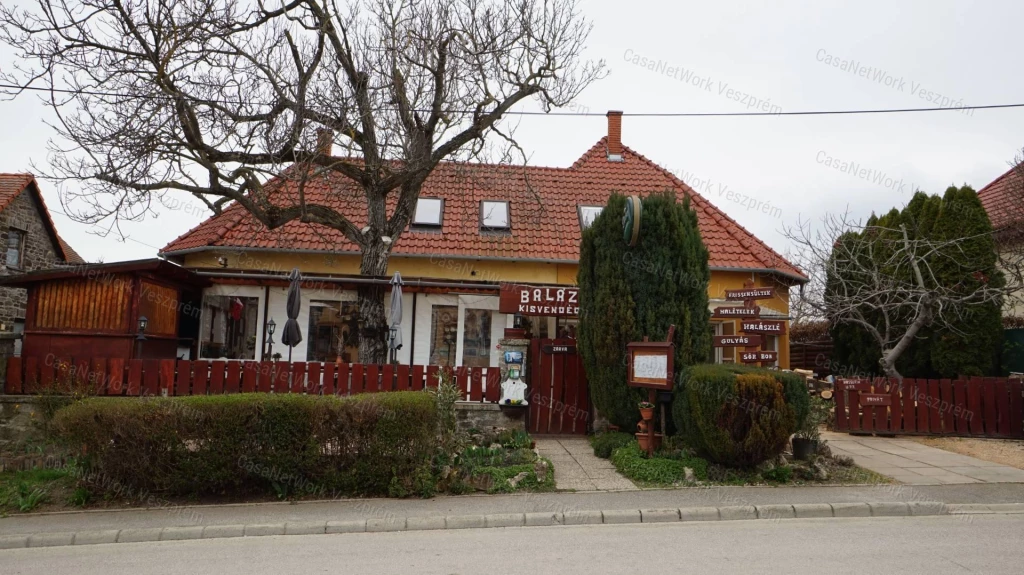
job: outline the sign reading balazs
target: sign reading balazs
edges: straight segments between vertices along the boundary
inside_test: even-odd
[[[579,315],[579,288],[562,286],[539,287],[516,284],[501,284],[499,304],[499,312],[513,314],[517,313],[529,316],[546,316],[573,317]]]

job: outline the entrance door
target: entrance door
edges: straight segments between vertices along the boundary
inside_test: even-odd
[[[535,434],[586,434],[590,422],[591,413],[587,383],[581,359],[574,339],[532,339],[531,344],[528,399],[529,403],[528,431]]]

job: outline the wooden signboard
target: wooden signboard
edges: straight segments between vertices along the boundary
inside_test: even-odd
[[[786,321],[773,321],[756,319],[758,320],[746,320],[742,321],[740,331],[747,333],[759,333],[773,335],[784,335],[786,332]]]
[[[627,383],[630,387],[641,387],[669,391],[673,389],[674,369],[674,344],[670,342],[634,342],[627,345],[628,359],[629,357]]]
[[[746,288],[738,290],[725,290],[726,299],[732,301],[737,301],[775,298],[774,288],[770,287],[762,287],[760,288]]]
[[[505,283],[500,285],[499,300],[499,311],[503,313],[537,316],[575,317],[579,312],[579,293],[577,287],[561,286],[552,286],[542,287],[517,284]]]
[[[861,406],[891,406],[892,402],[892,396],[889,394],[866,394],[860,394],[859,401]]]
[[[867,391],[870,387],[870,383],[866,380],[841,378],[836,380],[835,389],[838,391]]]
[[[713,336],[713,347],[755,347],[761,345],[762,339],[760,335],[729,335],[725,336]]]
[[[757,350],[755,351],[742,351],[740,354],[740,358],[741,362],[746,363],[773,362],[777,361],[777,352],[773,351],[765,351]]]
[[[760,313],[760,308],[756,306],[752,307],[719,307],[715,308],[712,317],[717,318],[757,318]]]

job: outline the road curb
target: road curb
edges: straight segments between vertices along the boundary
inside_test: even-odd
[[[797,518],[907,517],[949,515],[1024,514],[1024,503],[996,504],[946,504],[938,502],[873,502],[867,503],[805,504],[713,507],[690,507],[678,509],[634,510],[580,510],[563,513],[531,513],[418,517],[298,523],[192,526],[42,533],[0,536],[0,549],[126,543],[224,538],[401,531],[600,524],[685,523],[707,521],[779,521]]]

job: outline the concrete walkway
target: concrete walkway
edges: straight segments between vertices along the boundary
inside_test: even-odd
[[[822,434],[834,454],[852,457],[857,465],[909,485],[930,485],[988,483],[1024,483],[1024,470],[930,447],[907,439],[863,436],[827,432]]]
[[[634,490],[639,489],[631,481],[619,474],[609,460],[599,458],[593,454],[593,449],[586,437],[572,436],[535,436],[537,450],[541,456],[551,460],[554,466],[554,476],[557,490],[591,491]]]

